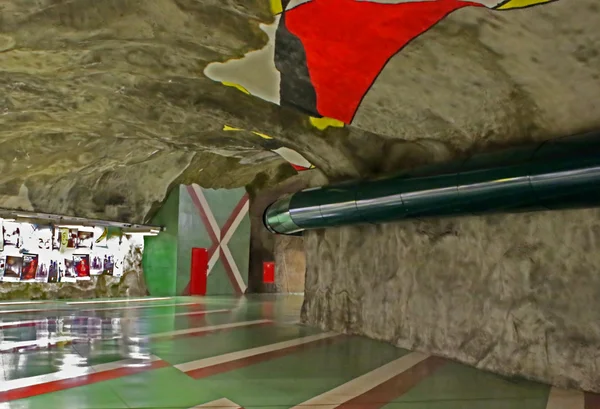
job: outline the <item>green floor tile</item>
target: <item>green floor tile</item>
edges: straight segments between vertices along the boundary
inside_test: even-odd
[[[544,409],[549,391],[547,386],[527,381],[511,381],[493,374],[455,363],[450,363],[439,369],[434,375],[426,379],[402,396],[394,401],[416,406],[416,408],[447,408],[439,405],[449,405],[453,402],[463,401],[472,402],[469,407],[477,408],[482,407],[476,405],[486,405],[495,400],[503,400],[501,404],[506,405],[510,404],[512,409]],[[453,409],[458,406],[447,406]],[[434,403],[439,406],[432,406]]]

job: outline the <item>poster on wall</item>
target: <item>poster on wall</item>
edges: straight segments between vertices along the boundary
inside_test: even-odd
[[[97,254],[93,254],[92,256],[91,254],[90,269],[90,274],[93,275],[99,275],[103,273],[103,260],[101,256]]]
[[[21,253],[36,253],[38,245],[37,242],[37,234],[38,226],[34,224],[26,223],[20,223],[19,231],[20,233],[20,243],[19,247]]]
[[[123,260],[124,259],[115,257],[114,259],[113,276],[118,277],[122,276],[123,272]]]
[[[78,240],[78,230],[76,229],[69,229],[68,231],[68,235],[67,248],[72,249],[77,248]]]
[[[103,274],[109,275],[113,275],[114,269],[114,256],[110,255],[104,255],[103,262]]]
[[[64,268],[63,273],[60,279],[61,282],[75,282],[77,277],[75,272],[73,263],[73,259],[64,258]]]
[[[58,264],[58,261],[54,260],[51,260],[49,264],[48,273],[48,282],[51,283],[55,283],[59,282],[60,278],[60,272]]]
[[[52,245],[52,238],[53,240],[52,234],[53,234],[51,226],[39,226],[37,230],[35,231],[35,235],[37,243],[37,248],[40,250],[52,250],[53,246]]]
[[[123,258],[133,244],[131,236],[124,236],[121,229],[113,227],[105,228],[101,227],[67,226],[60,227],[50,225],[8,221],[0,219],[0,281],[15,282],[48,282],[52,283],[73,282],[80,280],[90,280],[92,276],[104,274],[118,277],[123,274],[124,266]]]
[[[49,271],[49,264],[48,260],[43,258],[41,257],[42,256],[38,257],[38,266],[36,274],[35,279],[38,282],[46,282],[48,281]]]
[[[20,241],[21,237],[20,232],[20,226],[18,223],[8,222],[3,223],[3,234],[4,246],[11,247],[20,247],[21,242]]]
[[[93,247],[94,239],[94,233],[91,231],[81,231],[81,229],[78,233],[78,238],[77,247],[79,248],[83,248],[90,249]]]
[[[21,273],[20,277],[21,281],[31,281],[35,280],[38,267],[38,255],[30,254],[24,254],[22,260],[22,264]]]
[[[90,270],[89,255],[78,254],[73,256],[73,260],[74,270],[76,275],[78,279],[90,279]]]
[[[7,256],[5,262],[5,267],[4,272],[3,281],[19,281],[21,273],[22,267],[22,263],[23,261],[21,257],[11,256]]]

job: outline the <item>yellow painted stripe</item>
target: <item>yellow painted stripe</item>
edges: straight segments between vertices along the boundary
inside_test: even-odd
[[[532,6],[547,3],[553,0],[512,0],[505,3],[503,4],[496,9],[501,10],[515,9]]]

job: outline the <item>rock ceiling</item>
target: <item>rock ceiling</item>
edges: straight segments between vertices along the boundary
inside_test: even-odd
[[[527,8],[521,8],[544,0],[477,1],[335,0],[107,0],[4,0],[0,5],[0,206],[140,222],[161,201],[172,184],[194,182],[210,188],[274,182],[295,173],[281,156],[315,166],[332,179],[383,172],[464,151],[533,138],[544,138],[600,127],[600,7],[595,0],[560,0]]]

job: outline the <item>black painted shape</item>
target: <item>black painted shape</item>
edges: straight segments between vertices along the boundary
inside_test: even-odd
[[[285,13],[283,13],[276,33],[275,46],[275,66],[281,74],[280,89],[280,102],[281,106],[294,108],[312,116],[321,117],[317,110],[316,97],[316,92],[310,78],[307,64],[305,51],[301,40],[287,29],[285,22]]]

